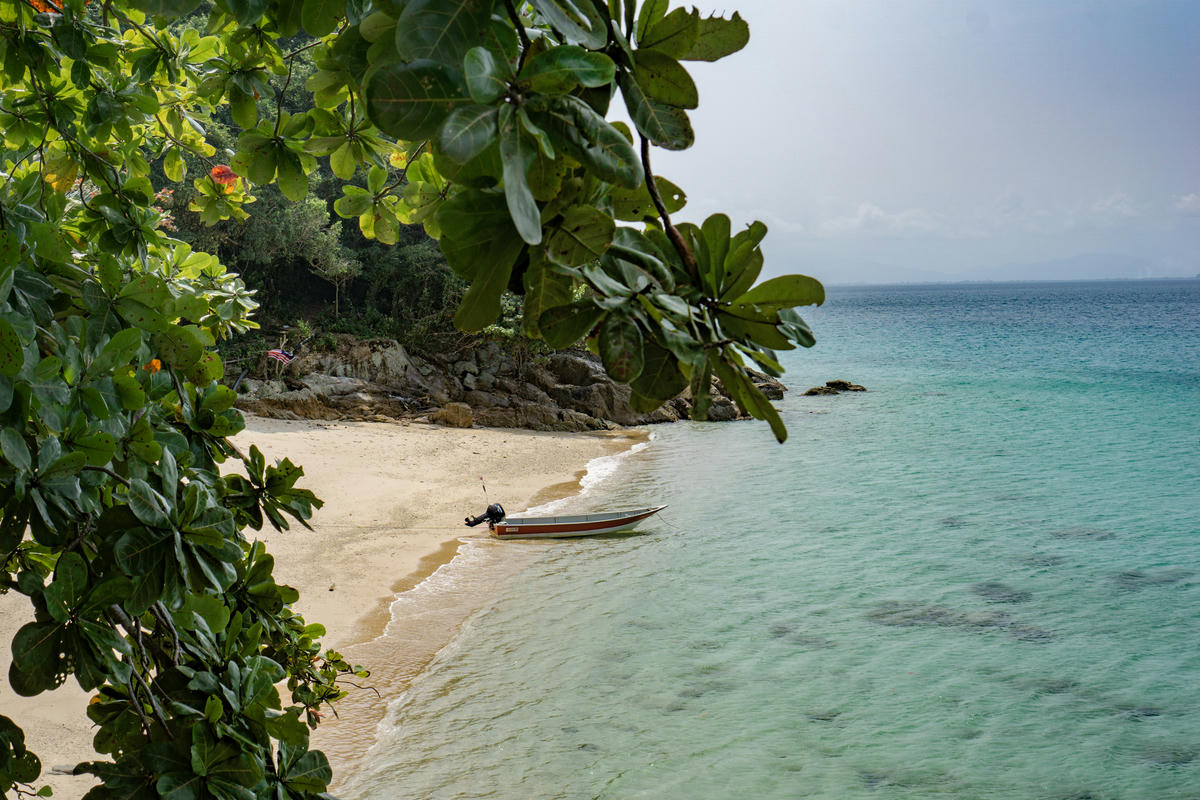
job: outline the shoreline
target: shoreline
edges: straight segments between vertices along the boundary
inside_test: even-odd
[[[648,436],[634,429],[595,433],[548,433],[511,429],[455,429],[432,425],[281,420],[246,416],[246,430],[232,438],[244,452],[256,443],[270,462],[287,457],[306,470],[299,485],[313,490],[326,504],[311,519],[312,532],[293,521],[290,531],[246,531],[247,539],[264,541],[275,560],[275,580],[299,589],[301,598],[294,606],[307,622],[325,625],[324,647],[340,650],[348,660],[373,670],[367,681],[381,696],[356,690],[337,705],[339,717],[328,716],[312,737],[313,748],[325,749],[334,767],[336,787],[374,740],[375,729],[390,702],[451,638],[468,614],[445,608],[435,634],[396,639],[390,629],[396,604],[404,597],[410,605],[457,561],[494,551],[504,544],[461,524],[464,513],[478,514],[484,504],[478,476],[486,477],[490,495],[515,511],[580,494],[588,463],[627,452]],[[26,744],[43,759],[43,774],[35,785],[51,785],[57,798],[79,798],[94,784],[89,776],[75,777],[55,770],[98,757],[90,745],[95,730],[84,713],[89,696],[71,679],[59,689],[31,698],[18,697],[7,685],[0,686],[4,712],[26,731]],[[0,597],[0,670],[7,674],[12,635],[33,616],[26,597],[16,594]],[[490,572],[478,577],[495,582],[504,577]],[[420,609],[422,618],[439,613],[437,609]],[[396,652],[394,645],[418,652]]]
[[[555,541],[501,542],[478,528],[463,530],[423,559],[421,568],[398,583],[388,605],[386,617],[361,632],[367,637],[341,648],[345,659],[373,670],[371,676],[338,703],[338,717],[327,718],[313,734],[312,746],[326,753],[335,771],[329,791],[337,793],[374,744],[391,708],[444,650],[453,645],[467,620],[486,605],[499,587],[523,571],[548,548],[560,543]],[[592,485],[613,473],[614,468],[604,468],[643,448],[652,437],[633,428],[597,437],[609,443],[605,451],[588,459],[586,467],[574,471],[573,480],[561,481],[539,488],[519,509],[538,511],[587,495]],[[565,434],[595,438],[597,434]]]

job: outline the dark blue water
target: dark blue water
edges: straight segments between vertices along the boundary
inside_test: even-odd
[[[792,435],[778,447],[762,423],[658,426],[650,444],[578,502],[611,507],[670,503],[663,519],[640,535],[539,545],[536,560],[469,621],[459,637],[391,709],[375,745],[343,794],[363,798],[1012,798],[1149,800],[1200,797],[1200,281],[834,288],[826,306],[807,315],[820,340],[814,350],[784,354],[792,391],[779,405]],[[865,384],[867,393],[803,398],[800,391],[836,377]]]

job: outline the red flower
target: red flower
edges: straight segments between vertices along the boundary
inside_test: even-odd
[[[217,165],[210,170],[210,177],[216,182],[228,187],[233,186],[237,181],[239,177],[228,165]]]

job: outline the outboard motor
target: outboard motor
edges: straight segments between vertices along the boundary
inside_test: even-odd
[[[465,517],[465,524],[472,527],[476,526],[486,521],[491,525],[498,523],[504,519],[505,515],[505,511],[499,503],[489,505],[484,513],[476,517]]]

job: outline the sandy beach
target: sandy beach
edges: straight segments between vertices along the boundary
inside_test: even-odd
[[[358,691],[339,706],[339,716],[322,725],[314,736],[314,746],[328,750],[336,772],[365,748],[389,696],[403,687],[453,634],[446,621],[424,634],[420,647],[407,647],[403,660],[388,654],[386,665],[371,662],[388,651],[380,637],[388,623],[391,602],[455,557],[460,536],[484,537],[480,531],[462,526],[463,516],[481,512],[485,504],[479,478],[485,476],[490,500],[502,502],[510,513],[579,491],[579,480],[592,459],[621,452],[643,438],[638,432],[567,434],[497,429],[452,429],[429,425],[292,421],[247,417],[247,429],[234,440],[244,451],[255,443],[271,461],[286,457],[305,467],[300,486],[313,490],[326,504],[312,519],[312,532],[295,523],[290,531],[245,532],[265,542],[276,561],[275,580],[296,587],[302,596],[296,607],[309,622],[321,622],[327,629],[324,645],[342,650],[349,659],[374,670],[368,683],[380,692]],[[55,798],[79,798],[93,785],[90,779],[59,774],[80,761],[93,759],[91,724],[83,714],[88,697],[71,679],[61,688],[34,698],[19,698],[5,684],[0,693],[0,709],[24,728],[27,744],[43,759],[43,781],[53,786]],[[21,625],[32,619],[32,609],[23,595],[0,595],[0,672],[6,676],[11,657],[8,643]]]

